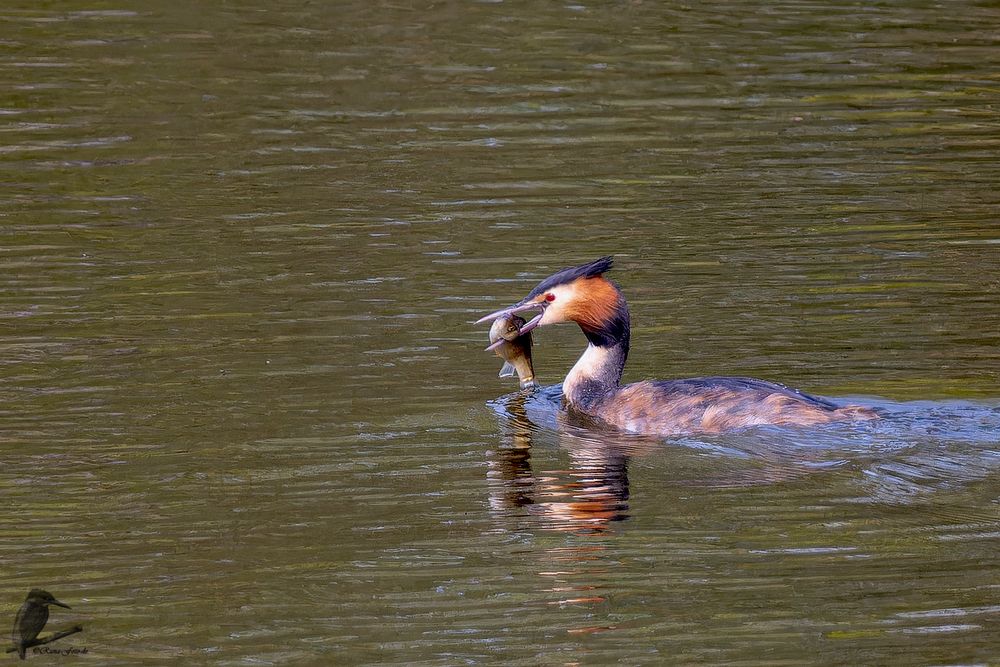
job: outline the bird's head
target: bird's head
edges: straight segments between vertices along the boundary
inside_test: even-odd
[[[55,605],[69,609],[70,606],[57,600],[52,594],[44,590],[35,588],[31,590],[26,597],[26,601],[32,602],[37,604],[46,605],[55,604]]]
[[[522,335],[540,326],[570,321],[577,322],[590,339],[592,333],[599,339],[619,336],[623,324],[627,337],[628,317],[621,294],[615,285],[602,276],[611,268],[613,259],[609,256],[584,264],[562,270],[541,281],[525,298],[513,305],[494,312],[478,320],[476,324],[526,312],[538,312],[519,329]]]

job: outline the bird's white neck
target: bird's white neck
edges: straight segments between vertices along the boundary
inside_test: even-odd
[[[575,407],[584,409],[598,403],[619,388],[628,348],[626,344],[620,343],[608,346],[598,345],[591,343],[567,375],[563,383],[563,393],[569,403]]]

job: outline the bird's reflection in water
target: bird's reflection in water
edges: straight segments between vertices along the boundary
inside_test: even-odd
[[[602,447],[589,442],[585,447],[575,447],[570,450],[570,468],[566,470],[555,470],[537,474],[535,506],[549,528],[580,533],[587,532],[602,532],[608,529],[610,523],[628,518],[629,485],[627,471],[628,457],[613,446]],[[575,436],[564,435],[564,439],[575,439]]]
[[[491,508],[500,530],[540,529],[571,534],[574,540],[534,551],[536,573],[542,582],[537,591],[544,597],[539,603],[558,607],[600,605],[607,601],[609,581],[614,573],[611,526],[628,518],[629,482],[627,468],[630,454],[629,447],[613,440],[601,441],[599,431],[591,432],[577,424],[560,409],[560,393],[556,386],[534,393],[523,391],[500,399],[493,405],[501,415],[504,433],[500,447],[490,454],[488,476],[491,482]],[[531,461],[533,448],[540,435],[543,439],[555,433],[561,450],[569,454],[569,466],[564,469],[541,469]],[[585,634],[615,630],[615,625],[588,625],[566,628],[569,634]],[[529,525],[520,524],[526,518]]]
[[[534,543],[540,530],[566,533],[571,539],[527,552],[534,561],[533,568],[542,583],[537,588],[545,605],[594,607],[604,604],[616,587],[619,527],[631,514],[628,464],[644,457],[654,459],[656,469],[669,470],[670,485],[680,497],[687,488],[745,487],[787,482],[841,466],[841,458],[831,459],[827,448],[803,448],[794,433],[768,432],[762,439],[760,431],[726,437],[660,439],[617,433],[564,410],[559,385],[530,392],[524,391],[504,396],[491,404],[501,419],[502,436],[499,447],[489,455],[490,500],[496,530],[522,535]],[[615,631],[616,625],[585,625],[566,629],[571,635]],[[551,468],[553,438],[558,445],[558,457],[569,464]]]
[[[534,436],[538,429],[526,412],[527,391],[508,396],[502,407],[506,416],[505,435],[502,446],[491,454],[489,476],[493,481],[491,503],[494,511],[505,515],[527,513],[538,519],[544,528],[583,534],[604,533],[612,523],[628,518],[629,485],[627,467],[630,451],[622,444],[572,432],[571,417],[559,411],[553,402],[548,417],[557,419],[562,427],[557,432],[561,448],[569,453],[569,469],[534,471],[532,465],[532,448]]]

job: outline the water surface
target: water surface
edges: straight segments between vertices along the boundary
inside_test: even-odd
[[[1000,277],[997,9],[989,3],[894,2],[835,6],[812,3],[313,3],[6,4],[0,16],[0,374],[0,622],[10,622],[29,588],[41,585],[74,608],[53,610],[49,630],[80,623],[86,630],[51,646],[85,648],[101,664],[611,664],[989,664],[999,656],[997,592]],[[611,253],[635,323],[627,380],[723,374],[756,376],[884,410],[880,423],[804,431],[763,429],[721,436],[649,440],[564,424],[547,396],[514,396],[474,319],[514,300],[556,269]],[[584,345],[568,325],[537,333],[536,364],[543,384],[556,385]]]

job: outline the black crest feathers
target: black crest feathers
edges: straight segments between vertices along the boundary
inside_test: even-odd
[[[568,284],[580,278],[591,278],[599,276],[612,268],[613,260],[612,256],[606,256],[585,264],[564,269],[550,276],[542,281],[531,291],[525,300],[529,300],[559,285]]]

